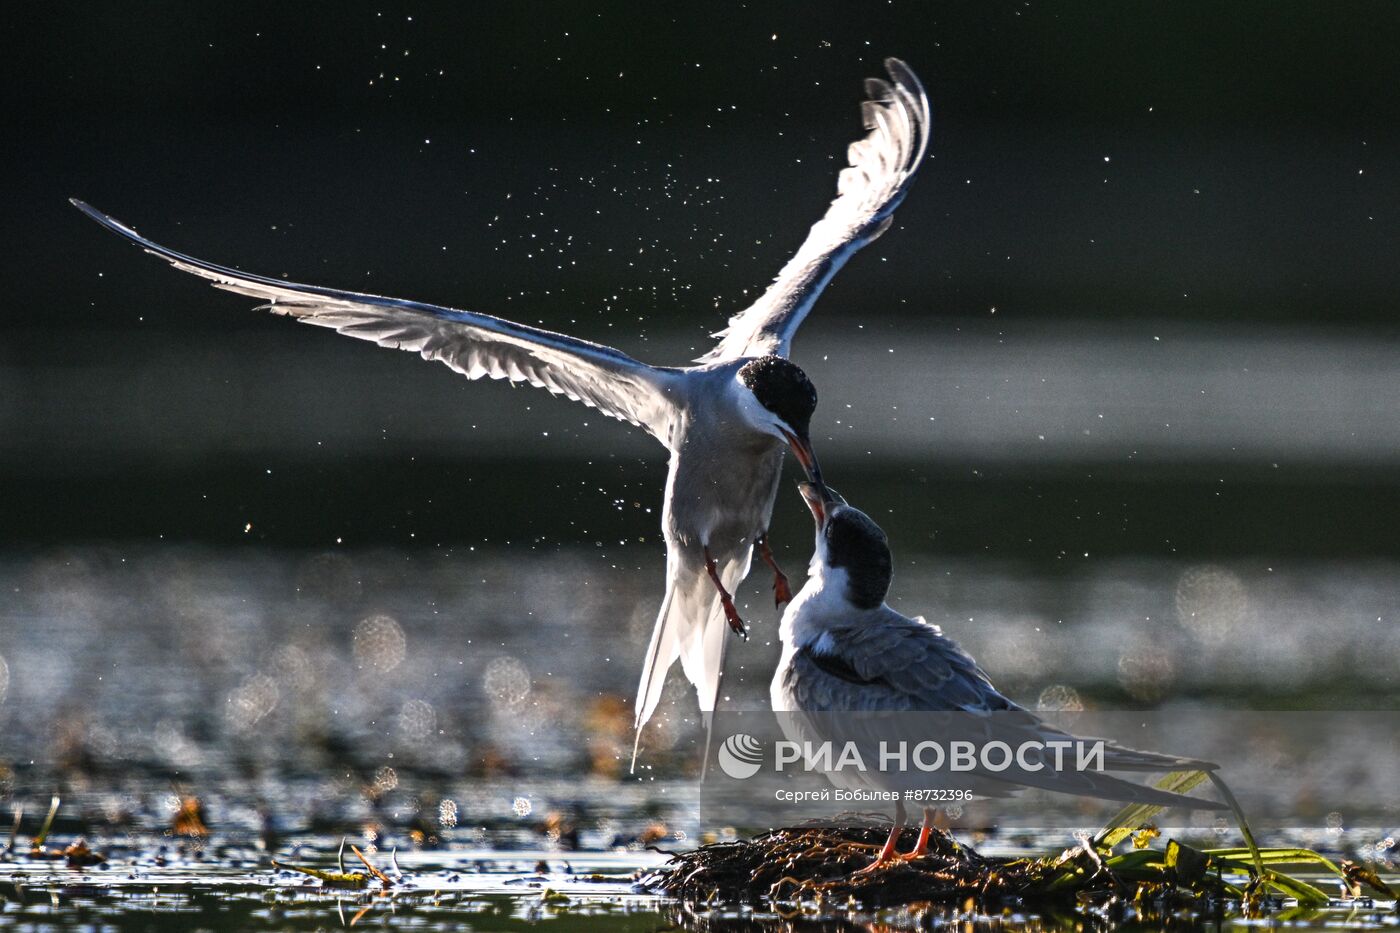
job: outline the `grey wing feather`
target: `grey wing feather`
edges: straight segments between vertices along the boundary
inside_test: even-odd
[[[849,166],[839,175],[837,196],[766,292],[755,303],[730,319],[726,328],[715,335],[721,342],[699,361],[708,362],[769,354],[788,355],[793,335],[824,287],[850,256],[884,232],[908,190],[927,149],[931,119],[929,104],[920,80],[901,60],[890,58],[884,63],[892,81],[873,78],[866,80],[867,100],[862,103],[862,115],[868,134],[848,147]]]
[[[851,627],[834,630],[809,648],[795,651],[784,681],[798,712],[927,712],[929,721],[844,718],[823,721],[813,717],[805,727],[814,733],[838,725],[844,738],[858,737],[857,742],[871,748],[912,728],[921,733],[1002,741],[1015,748],[1022,742],[1076,738],[1043,722],[1039,717],[999,693],[971,656],[923,619],[908,619],[886,606],[861,616]],[[1162,791],[1091,770],[1022,770],[992,773],[979,768],[970,774],[979,795],[1005,796],[1024,786],[1105,799],[1219,810],[1223,804]],[[1133,771],[1212,770],[1212,763],[1125,748],[1106,741],[1103,771]],[[969,712],[972,716],[939,716]]]
[[[840,645],[840,656],[867,684],[851,691],[850,702],[860,706],[844,707],[867,709],[958,710],[972,712],[1003,711],[1020,709],[996,690],[974,660],[953,641],[943,636],[937,627],[916,619],[908,619],[886,606],[873,611],[850,628],[838,630],[816,644],[819,652],[823,644]]]
[[[180,269],[210,281],[215,287],[264,301],[268,310],[388,347],[416,351],[425,359],[437,360],[473,380],[482,376],[532,384],[599,409],[604,414],[642,426],[666,443],[673,404],[667,399],[674,371],[647,366],[614,349],[494,317],[417,302],[287,282],[249,274],[187,256],[146,239],[131,228],[76,199],[71,202],[90,217]]]
[[[886,607],[880,608],[878,624],[865,623],[842,637],[843,657],[864,678],[875,681],[878,686],[870,701],[896,704],[885,708],[917,710],[956,710],[978,713],[1014,714],[998,720],[1033,732],[1040,738],[1065,738],[1070,737],[1000,693],[974,659],[936,627],[919,618],[909,619]],[[1111,770],[1161,771],[1185,768],[1212,770],[1218,766],[1213,763],[1127,748],[1110,743],[1106,748],[1106,766]]]

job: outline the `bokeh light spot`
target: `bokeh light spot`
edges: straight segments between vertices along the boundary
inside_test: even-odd
[[[382,672],[393,670],[404,660],[406,652],[406,638],[398,622],[390,616],[381,614],[368,617],[358,623],[352,635],[352,649],[354,657],[360,667]]]
[[[399,779],[396,770],[389,766],[382,766],[375,772],[373,783],[374,790],[381,794],[396,789],[399,783]]]
[[[492,702],[500,706],[511,707],[519,706],[529,695],[531,690],[531,683],[528,669],[517,659],[510,656],[503,656],[492,660],[486,667],[483,677],[483,688]]]
[[[227,697],[226,715],[229,723],[235,731],[245,731],[263,719],[275,709],[280,699],[280,691],[277,681],[261,672],[248,677],[237,687],[230,691]]]
[[[1044,688],[1039,695],[1036,709],[1044,711],[1082,711],[1084,707],[1079,695],[1073,687],[1057,684],[1053,684]]]
[[[1178,618],[1182,625],[1208,645],[1223,645],[1238,627],[1245,615],[1249,602],[1248,592],[1239,577],[1227,569],[1212,564],[1188,568],[1183,572],[1176,587],[1175,600]]]
[[[404,702],[398,714],[397,723],[399,733],[402,737],[411,741],[422,741],[432,736],[436,729],[437,716],[434,707],[427,702],[420,699],[411,699]]]

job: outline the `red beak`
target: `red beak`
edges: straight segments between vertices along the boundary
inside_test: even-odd
[[[799,484],[799,489],[807,506],[811,512],[818,528],[824,527],[827,516],[827,498],[824,492],[824,487],[812,482],[803,482]]]
[[[810,482],[819,486],[822,484],[821,472],[809,440],[804,437],[800,437],[785,430],[780,429]]]

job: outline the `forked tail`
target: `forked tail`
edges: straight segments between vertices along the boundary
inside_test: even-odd
[[[682,569],[668,568],[668,587],[649,645],[637,695],[634,742],[631,770],[635,771],[642,729],[656,711],[670,666],[679,658],[686,677],[695,687],[699,707],[704,715],[707,737],[706,753],[712,717],[716,704],[729,629],[718,593],[704,571],[689,573]],[[749,553],[728,562],[720,570],[721,579],[729,592],[745,577],[749,563]]]

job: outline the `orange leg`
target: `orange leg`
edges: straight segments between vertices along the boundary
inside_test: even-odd
[[[738,613],[731,596],[725,588],[719,576],[716,563],[709,551],[708,546],[704,546],[703,551],[707,572],[720,595],[727,622],[734,633],[747,640],[748,634],[744,622]]]
[[[906,816],[904,805],[901,801],[896,803],[895,819],[886,842],[877,857],[874,863],[856,871],[852,875],[860,875],[873,872],[893,862],[899,861],[901,857],[896,854],[896,845],[903,828]]]
[[[790,602],[793,597],[788,578],[778,565],[770,547],[765,533],[759,536],[755,542],[761,557],[774,574],[774,581],[773,586],[775,597],[775,607],[780,607],[785,603]]]
[[[932,807],[925,807],[923,813],[923,819],[916,846],[912,851],[899,857],[903,859],[910,860],[919,858],[926,854],[936,813],[936,809]]]

